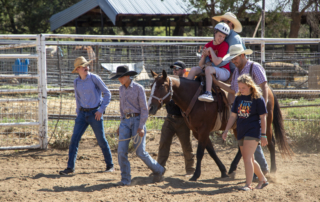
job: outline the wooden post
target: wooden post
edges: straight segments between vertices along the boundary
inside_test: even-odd
[[[96,65],[96,73],[98,74],[100,70],[99,65],[99,47],[97,44],[95,47],[95,51],[96,59],[95,57],[96,63],[95,61]]]

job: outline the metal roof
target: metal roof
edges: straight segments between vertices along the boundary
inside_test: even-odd
[[[192,14],[188,3],[184,0],[82,0],[76,4],[54,15],[50,19],[51,31],[56,29],[73,20],[87,12],[96,7],[99,6],[112,22],[115,26],[116,22],[116,16],[119,14],[131,14],[160,15],[183,15]]]

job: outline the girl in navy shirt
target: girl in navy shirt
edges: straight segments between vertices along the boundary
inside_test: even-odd
[[[259,87],[255,84],[252,78],[249,75],[245,74],[239,77],[237,81],[238,81],[239,91],[236,95],[236,97],[231,110],[231,115],[225,130],[222,137],[225,140],[227,136],[227,132],[232,126],[237,119],[237,137],[240,148],[243,158],[245,167],[246,181],[246,185],[239,189],[246,191],[254,189],[251,187],[253,172],[259,177],[259,182],[255,189],[261,189],[268,185],[267,179],[262,172],[258,163],[254,159],[254,153],[258,144],[261,139],[261,145],[264,146],[268,145],[266,134],[266,121],[267,111],[264,99],[261,94]]]

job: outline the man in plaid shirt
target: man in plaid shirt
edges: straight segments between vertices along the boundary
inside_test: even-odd
[[[237,67],[233,73],[232,78],[231,85],[224,83],[213,78],[213,82],[221,88],[228,92],[228,100],[231,105],[234,102],[235,96],[239,89],[237,80],[239,76],[245,74],[249,74],[253,79],[256,84],[261,88],[264,100],[267,106],[268,100],[268,90],[267,79],[265,71],[263,67],[258,63],[251,61],[246,58],[246,55],[250,55],[253,51],[249,49],[244,50],[242,44],[237,44],[231,46],[229,50],[230,53],[226,55],[223,59],[223,61],[230,61]],[[262,171],[263,171],[264,175],[269,172],[268,166],[262,150],[261,145],[258,145],[256,150],[254,154],[255,155],[255,159],[260,165]]]
[[[226,61],[231,60],[231,62],[235,64],[236,68],[237,67],[233,73],[232,78],[231,85],[222,82],[215,79],[214,78],[214,83],[220,87],[228,92],[228,99],[230,104],[232,104],[233,103],[235,94],[238,92],[238,85],[237,78],[243,74],[248,74],[253,77],[254,82],[258,85],[259,85],[262,91],[263,97],[265,99],[266,105],[268,101],[268,90],[267,79],[265,71],[263,67],[258,63],[251,61],[246,58],[246,55],[248,55],[252,54],[252,50],[248,49],[244,50],[242,46],[243,45],[237,44],[230,47],[230,53],[226,55],[223,59],[223,61]],[[250,68],[251,70],[253,72],[250,72]]]

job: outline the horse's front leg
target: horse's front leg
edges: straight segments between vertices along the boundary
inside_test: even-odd
[[[238,146],[238,151],[234,159],[231,164],[228,174],[230,175],[233,174],[234,170],[235,172],[237,168],[237,166],[242,156],[241,152],[239,147]]]
[[[238,146],[238,151],[234,159],[231,164],[228,174],[230,175],[234,173],[233,172],[237,169],[237,166],[242,156],[241,152],[239,147]],[[233,134],[234,132],[235,139],[237,139],[237,130],[235,129],[233,129]]]
[[[212,143],[209,138],[208,139],[207,143],[206,148],[209,154],[214,160],[219,168],[219,169],[221,172],[221,178],[229,177],[226,172],[227,172],[225,167],[224,165],[216,154],[216,153],[213,147]]]
[[[193,177],[190,178],[189,181],[195,181],[200,177],[201,173],[201,162],[204,155],[204,148],[205,148],[201,142],[199,140],[198,145],[196,156],[197,158],[196,169],[194,173]]]

